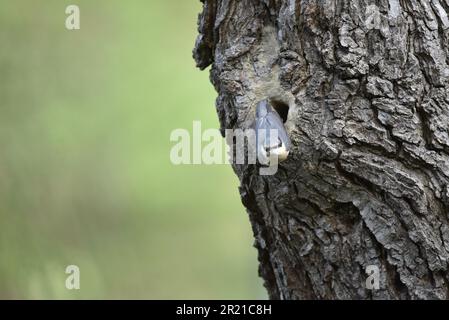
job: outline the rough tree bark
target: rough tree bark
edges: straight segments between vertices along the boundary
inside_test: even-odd
[[[199,33],[194,52],[197,64],[202,70],[211,64],[211,80],[219,94],[216,103],[221,128],[248,128],[253,118],[256,101],[269,97],[289,106],[286,126],[295,147],[275,176],[261,176],[254,165],[233,165],[241,183],[241,198],[248,211],[259,255],[259,270],[271,299],[449,299],[449,90],[448,86],[449,68],[449,0],[203,0],[203,10],[199,18]],[[368,290],[365,286],[367,265],[377,265],[380,270],[380,290]]]

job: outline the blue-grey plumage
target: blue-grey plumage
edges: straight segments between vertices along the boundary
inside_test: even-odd
[[[274,108],[273,108],[268,100],[261,100],[256,107],[256,119],[255,123],[256,139],[257,152],[259,161],[264,164],[269,164],[270,155],[273,155],[277,156],[279,162],[285,160],[290,152],[291,142],[282,120]],[[273,134],[272,129],[276,130],[277,134]]]

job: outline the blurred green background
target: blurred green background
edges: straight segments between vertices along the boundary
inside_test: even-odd
[[[195,68],[191,53],[196,35],[196,20],[202,4],[195,0],[70,1],[54,0],[1,0],[0,10],[0,298],[51,299],[197,299],[226,299],[265,298],[266,294],[257,275],[257,260],[248,219],[238,195],[238,182],[230,167],[225,165],[171,165],[168,151],[175,144],[169,141],[170,132],[177,127],[192,130],[192,120],[201,120],[203,128],[219,128],[214,106],[216,94],[208,79],[208,74]],[[81,30],[69,31],[65,29],[65,7],[70,4],[78,4],[81,11]],[[81,290],[65,289],[65,267],[71,264],[79,265],[81,272]]]

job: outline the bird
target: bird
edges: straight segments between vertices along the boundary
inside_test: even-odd
[[[265,99],[257,103],[256,109],[255,124],[256,144],[257,156],[260,163],[265,165],[269,165],[270,159],[273,155],[276,156],[279,162],[286,160],[289,154],[291,147],[291,141],[281,118],[269,100]],[[277,134],[273,134],[272,129],[277,130]]]

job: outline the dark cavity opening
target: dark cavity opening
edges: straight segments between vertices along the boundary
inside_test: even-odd
[[[279,115],[284,123],[287,121],[288,116],[289,108],[288,104],[278,100],[270,100],[271,103],[273,107]]]

